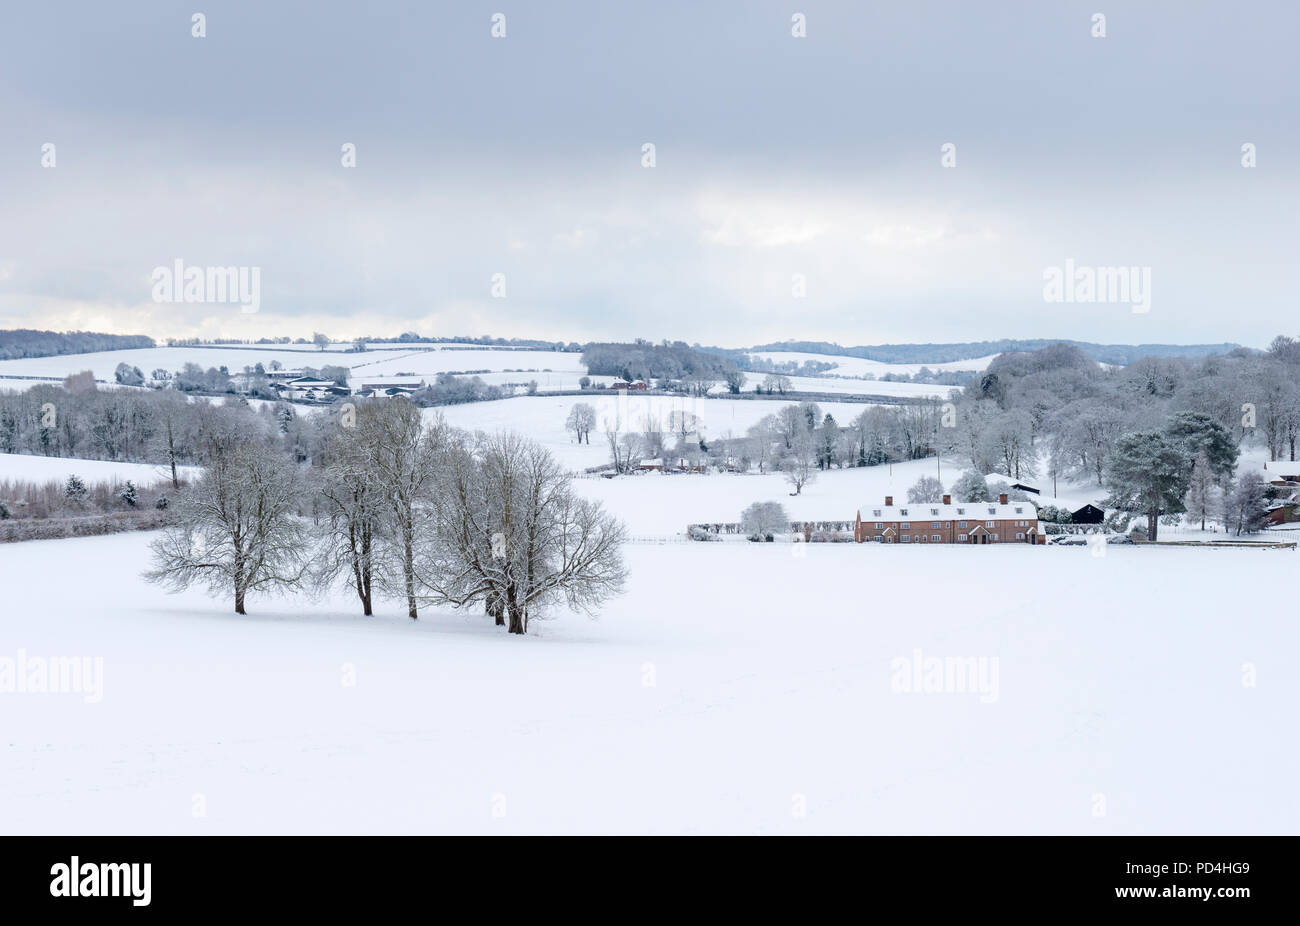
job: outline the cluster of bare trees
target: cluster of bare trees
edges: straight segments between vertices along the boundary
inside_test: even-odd
[[[233,592],[236,612],[243,613],[246,594],[261,591],[324,591],[341,581],[356,593],[365,614],[371,614],[377,595],[405,602],[411,619],[425,606],[479,607],[512,633],[526,633],[530,618],[556,603],[587,612],[621,591],[626,576],[620,550],[625,528],[598,504],[574,495],[569,477],[543,448],[514,434],[470,434],[448,427],[439,416],[424,422],[419,409],[399,400],[358,404],[336,419],[314,468],[305,468],[279,449],[232,435],[231,445],[217,449],[199,480],[178,494],[173,522],[154,545],[154,566],[146,577],[175,589],[205,582],[212,591]]]

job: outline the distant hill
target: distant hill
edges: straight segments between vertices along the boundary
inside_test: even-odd
[[[152,348],[157,346],[152,338],[140,335],[118,335],[88,332],[60,332],[26,329],[0,330],[0,359],[17,359],[127,349]]]
[[[1128,365],[1143,357],[1181,357],[1194,358],[1227,353],[1241,346],[1234,343],[1187,345],[1156,344],[1108,345],[1062,339],[1003,339],[992,341],[941,344],[895,344],[847,347],[827,342],[811,341],[788,341],[754,346],[750,351],[789,351],[853,357],[892,363],[944,363],[977,358],[1009,351],[1031,351],[1059,343],[1076,346],[1093,359],[1104,363]]]

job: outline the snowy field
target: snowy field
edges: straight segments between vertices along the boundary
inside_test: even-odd
[[[783,401],[759,399],[697,398],[593,391],[589,394],[576,396],[519,396],[508,399],[424,409],[426,418],[441,413],[451,425],[469,430],[515,430],[542,444],[567,468],[577,471],[610,463],[610,454],[601,424],[608,419],[634,423],[634,430],[644,430],[642,423],[648,418],[653,422],[667,423],[675,411],[689,412],[702,422],[704,438],[742,437],[748,429],[766,415],[774,414],[795,400]],[[564,427],[572,406],[578,403],[588,403],[596,410],[597,430],[591,434],[591,444],[577,445]],[[818,405],[823,414],[830,413],[841,423],[847,424],[870,405],[862,403],[822,402]]]
[[[0,375],[24,379],[0,379],[0,389],[28,389],[43,377],[59,377],[89,369],[97,379],[111,382],[120,362],[139,368],[147,377],[158,367],[173,373],[189,362],[207,368],[225,366],[232,374],[259,363],[266,367],[277,360],[285,370],[304,367],[343,366],[351,371],[350,384],[357,389],[366,382],[433,381],[439,373],[473,371],[491,385],[538,383],[539,392],[579,389],[579,379],[587,374],[581,353],[524,349],[486,349],[469,345],[370,344],[364,353],[350,352],[351,343],[337,343],[322,351],[310,345],[219,345],[204,347],[161,347],[0,361]],[[892,364],[826,355],[762,353],[780,359],[820,359],[841,363],[834,375],[823,377],[791,377],[792,388],[800,391],[882,395],[904,397],[946,396],[952,387],[883,382],[846,378],[869,372],[879,377],[888,372],[913,373],[924,364]],[[990,357],[967,362],[929,365],[931,369],[983,369]],[[752,391],[766,374],[748,373],[745,391]],[[592,382],[608,384],[615,379],[611,376],[592,376]],[[726,391],[722,384],[714,392]]]
[[[40,483],[52,480],[63,481],[71,475],[78,475],[86,484],[133,481],[137,486],[143,487],[170,480],[170,467],[161,465],[0,453],[0,480],[22,480]],[[198,467],[180,466],[177,471],[182,478],[190,478],[198,473]]]
[[[743,509],[758,501],[780,502],[792,520],[843,520],[852,522],[858,509],[881,505],[886,494],[905,502],[908,489],[922,476],[936,476],[934,459],[894,464],[891,475],[889,466],[853,468],[822,472],[796,496],[782,474],[663,474],[653,472],[612,478],[581,479],[575,484],[581,494],[598,500],[627,523],[634,532],[648,536],[684,534],[688,523],[739,522]],[[945,485],[949,486],[962,474],[955,461],[948,461],[942,474]],[[1087,495],[1086,485],[1077,491]]]
[[[102,694],[0,693],[0,833],[979,833],[1186,834],[1295,832],[1300,822],[1293,791],[1300,764],[1291,731],[1300,687],[1300,631],[1282,608],[1244,604],[1241,589],[1267,588],[1295,569],[1294,552],[1136,548],[1084,549],[809,546],[734,544],[631,545],[629,591],[593,619],[565,614],[513,639],[477,614],[431,611],[414,624],[388,602],[369,620],[344,596],[320,603],[257,599],[246,618],[196,591],[170,597],[140,581],[149,534],[4,545],[0,569],[12,589],[0,627],[0,658],[102,657]],[[968,661],[980,672],[907,691],[933,660]]]
[[[945,397],[959,387],[916,383],[892,382],[846,378],[827,375],[823,376],[789,376],[790,389],[803,392],[818,392],[914,398]],[[746,373],[747,379],[743,391],[753,391],[754,387],[762,383],[767,374]],[[714,388],[713,392],[719,394],[727,391],[724,385]]]
[[[751,351],[752,356],[780,363],[792,361],[801,364],[808,361],[835,363],[837,367],[829,373],[833,376],[860,377],[870,374],[879,377],[889,373],[913,375],[924,367],[932,371],[984,371],[997,354],[966,360],[938,363],[889,363],[861,358],[827,354],[775,351]],[[765,374],[752,374],[760,377]]]

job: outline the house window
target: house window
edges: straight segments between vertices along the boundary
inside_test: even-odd
[[[958,515],[962,515],[965,513],[965,509],[961,507],[957,508],[957,510]]]
[[[1016,539],[1019,540],[1023,540],[1025,537],[1024,533],[1017,533],[1016,535]]]
[[[882,522],[879,522],[875,523],[875,529],[878,530],[882,530],[883,528],[883,524]]]
[[[900,514],[904,516],[908,516],[908,509],[904,508],[900,508]]]
[[[881,509],[874,509],[873,512],[873,516],[878,517],[880,517],[881,513]]]
[[[904,522],[899,526],[904,530],[910,530],[910,522]]]
[[[985,523],[985,527],[987,528],[991,528],[995,527],[995,522],[993,521],[986,521]]]
[[[1015,509],[1015,513],[1018,514],[1022,514],[1023,512],[1023,507],[1016,507]]]
[[[931,508],[930,513],[936,517],[939,513],[939,509],[937,508]]]
[[[959,521],[958,523],[958,527],[963,529],[968,527],[966,526],[968,526],[966,521]]]
[[[874,541],[877,542],[883,542],[883,537],[880,535],[875,535],[874,537]]]
[[[992,506],[991,505],[988,509],[988,513],[991,514],[996,514],[997,512],[997,508]]]
[[[991,535],[993,541],[995,541],[995,542],[999,540],[999,534],[995,533]]]
[[[901,542],[906,543],[910,542],[910,535],[904,534],[901,538]]]
[[[935,522],[932,522],[932,528],[938,528],[941,526],[941,522],[937,521],[933,521]]]
[[[936,534],[931,536],[931,542],[941,542],[941,535]]]
[[[959,534],[959,542],[967,542],[968,538],[968,534]]]

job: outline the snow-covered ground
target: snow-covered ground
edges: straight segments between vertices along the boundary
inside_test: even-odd
[[[78,475],[86,484],[133,481],[137,485],[143,487],[170,479],[170,468],[162,465],[0,453],[0,480],[20,480],[41,483],[51,480],[64,481],[71,475]],[[199,471],[196,467],[180,466],[177,470],[183,478],[190,478]]]
[[[836,369],[829,371],[832,376],[859,377],[869,375],[880,377],[888,373],[912,375],[920,371],[923,367],[933,371],[984,371],[996,355],[992,355],[966,360],[938,363],[889,363],[861,358],[827,354],[775,351],[750,352],[752,356],[780,363],[789,362],[802,363],[811,361],[836,364]],[[751,374],[760,377],[765,374]]]
[[[936,397],[947,397],[956,387],[917,383],[892,382],[846,378],[828,375],[824,376],[789,376],[790,389],[801,392],[816,392],[915,398]],[[762,383],[766,374],[746,373],[745,392],[753,391],[754,387]],[[713,394],[721,395],[727,392],[725,384],[713,387]]]
[[[725,544],[631,545],[629,590],[593,620],[566,614],[513,639],[478,615],[430,610],[415,624],[388,602],[369,620],[342,594],[322,603],[257,599],[245,618],[197,591],[170,597],[140,581],[150,535],[128,534],[0,546],[0,571],[10,589],[0,624],[0,658],[102,657],[102,694],[0,693],[0,831],[7,833],[719,833],[1287,833],[1300,828],[1300,806],[1291,798],[1300,763],[1291,730],[1300,688],[1298,624],[1243,590],[1268,589],[1294,568],[1295,552],[1132,548],[975,548]],[[907,691],[935,660],[977,668],[968,687],[956,674],[930,691]]]
[[[89,369],[97,379],[111,382],[120,362],[137,367],[148,377],[155,368],[174,372],[191,362],[205,368],[225,366],[232,374],[260,363],[265,367],[277,360],[285,370],[307,367],[342,366],[351,370],[350,384],[356,388],[373,381],[433,381],[439,373],[473,373],[492,385],[538,383],[539,392],[579,389],[579,379],[587,374],[581,353],[526,349],[493,349],[457,344],[370,344],[364,353],[351,352],[351,343],[337,343],[322,351],[310,345],[216,345],[201,347],[161,347],[0,361],[0,389],[28,389],[43,377],[61,377]],[[802,391],[882,395],[904,397],[946,396],[952,387],[871,381],[851,378],[869,372],[879,377],[888,372],[913,373],[924,364],[892,364],[826,355],[764,353],[782,359],[822,359],[842,364],[826,377],[792,377],[792,388]],[[966,362],[930,365],[931,369],[983,369],[990,357]],[[746,385],[750,392],[766,374],[750,373]],[[609,384],[613,376],[591,376],[593,382]]]
[[[646,430],[641,424],[648,418],[663,425],[675,411],[689,412],[703,423],[704,438],[740,437],[764,416],[777,413],[783,406],[793,402],[758,399],[698,398],[640,394],[622,395],[612,391],[595,390],[588,394],[575,396],[521,396],[509,399],[425,409],[426,418],[441,413],[450,424],[469,430],[515,430],[542,444],[567,468],[577,471],[610,463],[610,456],[602,425],[607,419],[634,423],[634,430]],[[591,444],[577,445],[564,426],[573,405],[579,403],[592,404],[597,416],[597,431],[591,434]],[[869,406],[863,403],[823,402],[818,404],[823,414],[829,413],[845,425]]]

